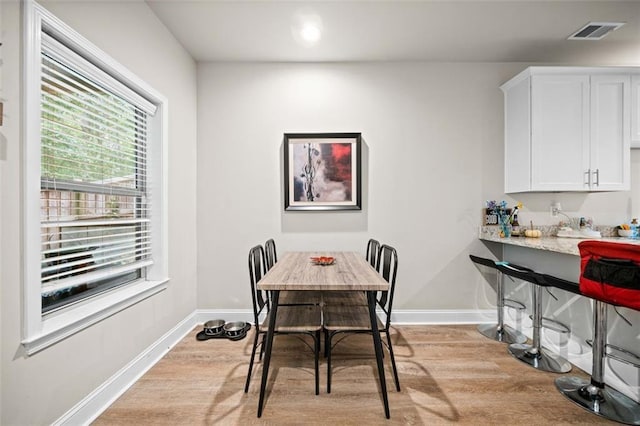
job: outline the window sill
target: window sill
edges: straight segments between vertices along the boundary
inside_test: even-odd
[[[168,278],[158,281],[145,281],[127,286],[78,305],[47,317],[42,318],[41,332],[35,335],[26,338],[21,342],[28,357],[94,324],[167,288]]]

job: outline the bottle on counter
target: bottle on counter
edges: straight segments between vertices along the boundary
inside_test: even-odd
[[[631,233],[631,237],[629,238],[635,239],[639,239],[640,237],[640,232],[639,225],[637,219],[638,218],[633,218],[630,224]]]
[[[512,232],[511,235],[515,237],[520,235],[520,231],[517,211],[513,214],[511,224],[512,228]]]

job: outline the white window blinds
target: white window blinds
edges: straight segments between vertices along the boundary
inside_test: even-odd
[[[48,35],[43,33],[41,65],[41,260],[42,307],[45,312],[110,288],[144,277],[144,267],[152,264],[150,226],[150,195],[147,191],[147,117],[155,112],[155,106]]]

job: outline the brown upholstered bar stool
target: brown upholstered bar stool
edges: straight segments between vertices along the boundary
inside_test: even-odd
[[[524,309],[524,305],[519,302],[508,299],[505,300],[503,286],[503,274],[497,269],[496,262],[490,259],[469,255],[470,259],[475,263],[481,265],[494,269],[497,273],[497,287],[496,291],[497,295],[497,316],[498,320],[497,324],[479,324],[478,331],[485,336],[496,341],[507,343],[521,343],[526,342],[527,338],[525,335],[509,326],[504,324],[504,307],[507,306],[519,309]]]
[[[584,241],[578,245],[582,258],[581,266],[580,289],[583,294],[594,299],[593,318],[594,324],[592,354],[592,372],[590,381],[571,376],[556,379],[555,384],[558,390],[566,397],[588,411],[614,421],[640,426],[640,404],[605,383],[605,359],[607,355],[607,311],[610,300],[614,305],[637,309],[637,307],[628,305],[624,296],[629,297],[633,291],[639,291],[640,271],[640,248],[624,244],[594,241]],[[601,295],[592,294],[588,286],[582,286],[588,280],[604,291]],[[626,362],[637,367],[638,363]],[[616,288],[623,292],[617,293]],[[634,302],[638,300],[636,294]],[[608,286],[611,290],[607,291]]]
[[[557,373],[565,373],[571,370],[571,364],[564,358],[541,347],[541,331],[543,322],[542,311],[542,288],[547,285],[542,275],[528,268],[505,262],[500,262],[495,264],[500,272],[506,275],[532,283],[533,335],[531,344],[521,343],[516,343],[512,344],[508,347],[508,351],[517,359],[539,370]]]

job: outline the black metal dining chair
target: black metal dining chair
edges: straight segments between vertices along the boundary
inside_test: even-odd
[[[366,254],[366,258],[373,267],[378,270],[377,266],[378,256],[380,249],[380,242],[374,239],[369,239],[367,245]]]
[[[248,392],[257,349],[260,345],[260,353],[259,358],[261,361],[271,312],[269,298],[265,291],[258,289],[257,284],[266,272],[266,259],[265,252],[262,246],[258,245],[250,249],[248,261],[255,329],[254,338],[244,392]],[[317,305],[282,306],[278,305],[276,322],[274,334],[296,334],[309,335],[313,340],[313,350],[315,362],[315,394],[319,395],[319,364],[320,334],[322,327],[321,308]],[[260,316],[264,316],[264,321],[260,321]]]
[[[321,292],[315,291],[281,291],[279,301],[279,306],[304,305],[320,305],[322,301],[322,296]],[[269,271],[277,261],[277,254],[276,245],[274,239],[270,239],[265,242],[264,248],[265,250],[265,257],[266,271]]]
[[[331,392],[332,364],[332,352],[334,347],[344,338],[351,334],[371,333],[371,326],[368,305],[324,305],[323,310],[323,320],[325,340],[325,354],[327,358],[327,393]],[[375,302],[384,314],[384,321],[378,317],[378,332],[386,334],[386,341],[382,339],[389,352],[397,391],[400,391],[400,386],[390,333],[391,317],[398,265],[397,251],[392,246],[382,244],[376,259],[376,264],[385,280],[389,283],[389,291],[379,292]],[[334,343],[333,339],[339,335],[344,336]]]
[[[277,256],[276,245],[274,239],[268,239],[264,245],[266,271],[270,270],[273,265],[277,262]]]

